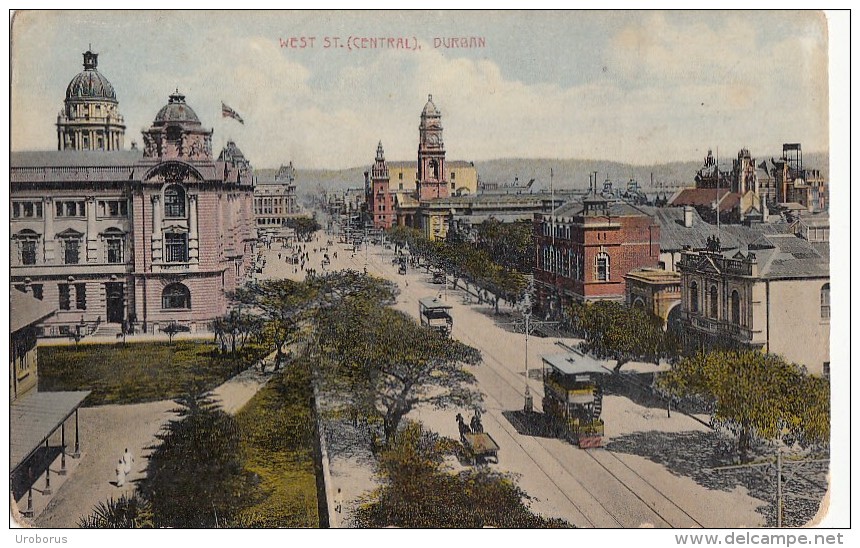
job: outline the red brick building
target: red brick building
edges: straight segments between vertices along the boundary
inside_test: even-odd
[[[555,210],[552,215],[537,214],[534,221],[536,253],[535,284],[538,294],[538,306],[547,317],[558,317],[565,306],[573,302],[584,302],[608,299],[623,300],[625,295],[625,275],[633,269],[657,266],[660,253],[660,228],[652,217],[632,205],[610,201],[592,194],[585,198],[581,204],[572,202]]]
[[[385,159],[381,140],[378,145],[374,165],[369,173],[365,171],[365,181],[366,201],[368,208],[368,214],[375,228],[387,229],[393,226],[395,219],[394,201],[393,196],[389,191],[389,171]]]

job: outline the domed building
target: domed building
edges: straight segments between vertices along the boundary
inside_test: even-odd
[[[58,121],[59,151],[12,152],[10,159],[11,214],[10,270],[13,289],[26,293],[58,309],[44,324],[42,336],[57,336],[120,333],[123,329],[156,334],[174,322],[194,331],[208,331],[210,322],[228,311],[227,293],[236,289],[250,269],[254,246],[253,205],[254,172],[234,142],[216,161],[212,151],[212,130],[204,126],[182,93],[175,90],[156,114],[151,126],[142,132],[143,149],[122,150],[124,126],[117,109],[116,93],[109,81],[97,71],[97,54],[84,52],[84,70],[70,82]]]
[[[118,103],[113,85],[97,70],[98,62],[98,54],[88,51],[83,54],[84,62],[84,70],[75,76],[67,87],[63,110],[59,113],[57,118],[58,150],[121,150],[123,146],[125,126],[123,118],[118,111]]]

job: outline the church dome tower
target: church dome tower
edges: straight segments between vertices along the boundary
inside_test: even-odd
[[[125,126],[123,117],[119,113],[115,90],[107,78],[98,71],[98,54],[88,50],[83,55],[83,70],[72,79],[67,87],[63,110],[58,115],[56,126],[58,134],[58,150],[119,150],[123,148]]]

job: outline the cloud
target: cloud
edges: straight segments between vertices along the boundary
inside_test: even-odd
[[[20,48],[13,62],[13,120],[28,119],[13,130],[13,148],[53,148],[55,114],[61,107],[65,86],[79,68],[80,58],[52,45],[81,42],[81,37],[96,36],[102,70],[115,86],[127,124],[126,143],[136,140],[177,85],[205,125],[214,128],[216,147],[232,137],[257,167],[272,167],[291,160],[299,167],[338,168],[372,163],[377,141],[383,141],[388,159],[415,159],[417,152],[419,115],[429,92],[442,112],[449,159],[477,160],[504,157],[572,157],[650,163],[699,157],[706,148],[773,150],[783,142],[802,142],[810,151],[827,148],[826,34],[817,18],[718,12],[714,17],[676,12],[650,13],[602,21],[606,31],[590,37],[595,62],[604,66],[588,79],[568,77],[564,72],[576,69],[567,56],[586,52],[575,37],[566,36],[551,58],[535,60],[561,76],[558,81],[537,80],[511,69],[506,60],[521,53],[514,39],[509,44],[495,39],[486,51],[476,52],[427,48],[421,51],[377,50],[373,51],[291,50],[279,47],[276,20],[268,26],[248,16],[232,25],[171,18],[144,21],[118,18],[111,26],[82,21],[65,28],[57,17],[17,32]],[[219,116],[222,99],[245,118],[245,126]],[[69,27],[78,39],[68,39]]]

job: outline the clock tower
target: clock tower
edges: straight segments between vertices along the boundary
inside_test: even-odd
[[[418,193],[418,200],[423,201],[429,199],[449,196],[448,185],[445,168],[445,151],[442,136],[441,114],[433,102],[432,95],[428,95],[428,100],[422,112],[419,128],[418,167],[417,189]]]

